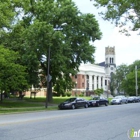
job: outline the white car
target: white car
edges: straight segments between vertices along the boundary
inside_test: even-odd
[[[128,101],[126,97],[122,95],[118,96],[115,96],[111,101],[112,106],[114,104],[121,104],[126,103],[124,104],[128,103]]]

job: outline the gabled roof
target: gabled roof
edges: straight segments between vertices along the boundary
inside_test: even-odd
[[[100,66],[105,67],[105,62],[102,62],[98,64]]]

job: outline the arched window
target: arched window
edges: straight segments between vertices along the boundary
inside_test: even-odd
[[[111,65],[111,60],[112,60],[110,57],[110,63]]]
[[[112,58],[112,65],[114,62],[114,58]]]

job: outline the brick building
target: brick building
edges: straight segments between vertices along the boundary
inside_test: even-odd
[[[93,93],[94,91],[95,90],[99,88],[100,90],[101,88],[105,91],[103,92],[109,92],[109,85],[110,81],[111,73],[115,73],[116,71],[116,64],[115,51],[115,47],[106,47],[105,50],[105,61],[101,63],[94,65],[96,64],[81,64],[79,68],[79,71],[75,77],[73,77],[73,81],[75,82],[75,88],[73,90],[73,94],[79,94],[81,93],[88,94],[88,95]]]

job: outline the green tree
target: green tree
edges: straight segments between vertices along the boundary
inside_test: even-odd
[[[125,80],[123,80],[122,85],[126,93],[131,96],[136,96],[136,91],[135,86],[136,88],[135,77],[135,72],[133,71],[134,72],[130,72],[127,76]],[[138,86],[140,86],[140,76],[139,78],[140,74],[140,71],[138,71],[138,76],[139,74],[138,79]],[[140,90],[138,90],[138,94],[140,94]]]
[[[44,72],[43,75],[46,76],[47,74],[47,63],[48,59],[47,57],[49,46],[51,51],[50,68],[50,75],[52,75],[52,79],[49,86],[57,84],[57,79],[61,80],[65,79],[66,83],[65,85],[68,89],[71,80],[70,74],[74,75],[77,73],[79,65],[83,62],[85,63],[88,62],[94,63],[94,57],[95,47],[88,42],[93,41],[93,42],[101,37],[101,32],[100,32],[98,23],[96,20],[94,15],[90,14],[82,14],[71,0],[64,0],[66,1],[59,0],[55,1],[53,0],[47,1],[49,0],[40,0],[36,1],[32,1],[32,3],[26,3],[26,7],[23,6],[25,14],[21,23],[24,24],[25,30],[22,35],[23,42],[22,43],[25,47],[25,51],[29,53],[31,52],[35,58],[34,60],[39,61],[41,68]],[[60,26],[64,23],[67,23],[66,27]],[[50,94],[49,100],[50,102],[52,98],[52,94]],[[45,59],[42,57],[45,56]]]
[[[134,73],[134,77],[131,76],[131,78],[135,78],[133,79],[134,81],[134,85],[130,85],[132,84],[129,85],[133,87],[131,88],[135,91],[134,92],[130,94],[136,95],[136,87],[135,89],[136,85],[136,79],[137,81],[137,84],[139,88],[140,86],[140,82],[139,84],[140,76],[140,60],[136,60],[132,63],[134,64],[129,65],[129,69],[130,73]],[[138,93],[140,96],[140,89],[138,89]],[[137,79],[136,78],[136,72],[137,74]]]
[[[94,93],[99,96],[102,94],[103,94],[103,89],[99,89],[99,88],[95,90],[94,89]]]
[[[130,26],[132,25],[132,28],[135,32],[135,30],[139,30],[140,26],[140,16],[139,18],[140,10],[140,1],[138,0],[94,0],[94,5],[99,8],[104,7],[102,10],[103,11],[99,14],[101,14],[105,20],[111,20],[109,21],[113,22],[120,27],[127,25]]]
[[[136,88],[135,90],[136,84],[136,79],[135,75],[136,73],[134,72],[137,72],[137,75],[138,87],[140,87],[140,82],[139,84],[140,76],[140,68],[139,70],[140,66],[140,61],[138,60],[137,60],[133,62],[134,63],[128,66],[123,64],[117,67],[116,73],[116,77],[115,78],[117,82],[117,86],[118,92],[120,91],[124,91],[126,94],[131,95],[136,95]],[[135,70],[135,66],[137,66],[137,70]],[[138,94],[140,94],[139,91],[138,89]]]
[[[122,81],[125,80],[126,76],[129,72],[129,68],[126,64],[122,64],[118,66],[117,67],[115,77],[116,85],[117,93],[121,93],[119,92],[123,90],[122,84]]]
[[[25,77],[27,76],[25,72],[25,70],[26,68],[16,63],[18,58],[19,58],[19,57],[18,53],[15,52],[4,48],[3,46],[0,46],[0,55],[1,53],[0,58],[0,90],[2,94],[2,90],[3,91],[7,93],[13,91],[22,91],[27,89],[28,88],[28,84]]]
[[[5,28],[3,27],[8,28],[10,27],[10,23],[13,21],[15,14],[15,6],[13,4],[13,0],[2,0],[0,3],[0,8],[1,6],[0,11],[0,16],[2,20],[0,20],[0,30],[4,29]]]
[[[93,41],[101,38],[101,34],[98,23],[94,15],[90,14],[82,14],[71,0],[42,0],[26,0],[19,3],[13,3],[14,7],[19,7],[15,9],[16,14],[14,24],[11,24],[12,26],[11,30],[6,31],[0,38],[0,44],[2,44],[6,47],[17,52],[19,52],[20,56],[17,63],[26,66],[26,71],[28,74],[27,79],[29,84],[38,86],[40,80],[46,86],[47,65],[48,61],[48,51],[50,47],[51,52],[50,66],[50,75],[52,76],[52,80],[50,82],[50,93],[52,93],[52,83],[54,87],[59,82],[64,84],[60,87],[64,88],[63,90],[72,88],[73,84],[71,80],[71,75],[75,75],[78,71],[79,66],[82,62],[84,63],[89,62],[94,63],[94,57],[95,47],[88,42]],[[39,73],[39,69],[41,69],[41,79],[38,78]],[[48,96],[50,102],[52,99],[52,94]],[[64,23],[68,23],[65,27],[60,25]]]
[[[135,70],[135,66],[137,66],[138,71],[140,68],[140,60],[136,60],[130,65],[129,66],[129,71],[131,72]]]

